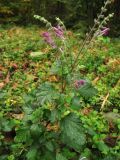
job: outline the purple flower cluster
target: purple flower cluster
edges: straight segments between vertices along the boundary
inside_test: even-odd
[[[45,42],[51,46],[53,48],[57,48],[57,45],[55,43],[54,39],[53,39],[55,35],[60,39],[64,39],[64,32],[61,26],[58,25],[57,27],[52,27],[52,32],[45,32],[42,34],[42,38],[43,37]]]
[[[85,85],[86,81],[81,79],[82,80],[76,80],[74,83],[75,88],[78,89],[83,86]]]
[[[44,39],[45,42],[51,46],[53,47],[51,48],[56,48],[56,46],[49,32],[44,32],[42,35]]]
[[[109,34],[110,28],[104,27],[103,27],[101,31],[101,35],[105,35],[105,36]]]
[[[109,34],[110,28],[104,27],[102,27],[100,31],[96,32],[95,35],[96,37],[101,36],[107,36]]]
[[[60,28],[62,27],[58,25],[57,27],[53,27],[53,29],[57,37],[62,38],[64,38],[64,32],[62,28]]]

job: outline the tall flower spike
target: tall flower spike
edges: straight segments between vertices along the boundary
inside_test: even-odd
[[[95,33],[94,36],[95,37],[104,36],[102,35],[107,36],[110,30],[110,28],[104,27],[103,27]]]
[[[45,42],[51,46],[52,48],[56,48],[56,46],[49,32],[45,32],[42,34],[42,38],[43,37]]]
[[[62,38],[64,38],[64,33],[62,28],[60,28],[62,27],[58,25],[57,27],[53,27],[53,29],[57,37]]]
[[[104,36],[108,35],[108,34],[110,30],[110,28],[104,27],[103,26],[101,33],[101,35],[106,35]]]

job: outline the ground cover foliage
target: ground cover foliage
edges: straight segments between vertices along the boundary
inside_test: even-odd
[[[36,39],[38,32],[38,28],[34,27],[35,36],[30,34],[32,29],[26,32],[17,28],[4,31],[1,35],[2,39],[1,48],[1,63],[2,61],[0,77],[1,79],[0,85],[1,91],[1,101],[2,109],[0,117],[1,119],[1,159],[6,159],[10,160],[19,159],[38,160],[36,159],[51,160],[84,159],[119,159],[119,150],[120,144],[119,139],[120,119],[117,101],[119,97],[119,71],[116,77],[112,77],[116,80],[112,83],[108,82],[105,83],[112,89],[108,91],[104,88],[105,92],[100,90],[102,87],[98,85],[98,89],[94,87],[101,79],[100,75],[104,77],[104,72],[108,72],[114,69],[114,72],[119,69],[119,59],[114,58],[111,65],[110,57],[111,59],[114,53],[109,51],[107,44],[113,41],[106,37],[110,29],[106,27],[104,27],[113,15],[114,14],[105,15],[107,6],[111,4],[111,0],[107,0],[101,9],[101,13],[98,15],[93,27],[87,35],[84,41],[79,38],[80,34],[74,34],[71,32],[66,30],[64,23],[58,18],[56,18],[57,25],[53,27],[52,23],[43,17],[36,15],[34,17],[46,25],[47,30],[41,33],[42,40]],[[116,100],[113,104],[110,98],[113,89],[114,87],[115,93],[114,97]],[[110,52],[106,54],[108,59],[101,53],[103,48],[106,56],[105,51]],[[99,63],[98,58],[100,57],[104,58]],[[97,66],[93,67],[94,61],[97,62]],[[113,64],[118,64],[117,70]],[[96,48],[99,52],[99,54],[96,53]],[[30,42],[26,45],[25,41]],[[11,44],[11,39],[13,39],[13,43]],[[11,98],[10,94],[15,96]],[[17,35],[13,35],[14,31]],[[24,85],[25,90],[22,89]],[[104,96],[103,94],[108,94]]]
[[[75,77],[83,79],[87,82],[91,81],[93,86],[97,89],[97,93],[94,96],[94,88],[88,85],[87,90],[90,89],[89,94],[85,93],[86,88],[78,93],[74,92],[72,88],[76,87],[73,80],[68,76],[68,81],[71,85],[71,87],[61,94],[61,85],[59,85],[61,72],[59,71],[60,76],[56,74],[60,67],[58,62],[58,68],[53,66],[51,73],[51,66],[55,63],[55,59],[58,55],[56,51],[44,43],[44,42],[40,35],[44,31],[36,26],[23,28],[19,27],[8,28],[6,29],[0,28],[0,35],[1,39],[0,48],[0,108],[0,159],[7,160],[22,159],[35,160],[39,159],[46,160],[76,160],[84,158],[90,160],[94,159],[107,160],[114,159],[119,160],[120,141],[119,133],[120,129],[120,125],[119,108],[120,110],[119,98],[120,80],[119,82],[120,72],[120,59],[119,54],[120,48],[119,39],[111,39],[107,37],[101,37],[95,42],[94,47],[90,48],[86,53],[80,55],[80,59],[78,67],[78,75]],[[74,55],[78,51],[81,41],[78,35],[70,31],[67,32],[69,39],[69,49]],[[67,68],[64,73],[67,74]]]

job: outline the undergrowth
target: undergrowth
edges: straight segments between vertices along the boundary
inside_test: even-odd
[[[75,96],[73,90],[66,90],[66,96],[63,92],[62,97],[58,94],[61,89],[60,81],[60,77],[55,74],[50,74],[49,70],[54,62],[57,55],[56,50],[52,49],[44,43],[40,35],[44,30],[35,26],[27,28],[17,27],[6,29],[0,28],[0,35],[1,39],[0,46],[0,124],[0,160],[19,160],[23,159],[34,160],[76,160],[84,158],[90,160],[94,159],[97,160],[119,160],[120,140],[119,134],[120,132],[120,118],[119,113],[120,105],[119,101],[120,81],[119,79],[120,75],[120,58],[119,54],[120,46],[120,39],[111,39],[107,37],[102,37],[98,38],[93,48],[89,48],[86,53],[80,55],[80,60],[78,66],[78,72],[81,78],[88,82],[88,78],[99,92],[94,96],[89,98],[82,97],[78,98],[78,94]],[[69,39],[69,49],[74,55],[78,52],[81,41],[75,33],[69,31],[67,32]],[[56,106],[56,102],[59,98],[59,106]],[[74,87],[74,82],[70,81],[73,85],[70,87]],[[54,86],[50,84],[54,82]],[[80,91],[81,94],[84,93]]]

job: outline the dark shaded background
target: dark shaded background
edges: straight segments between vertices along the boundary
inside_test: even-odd
[[[23,25],[38,24],[41,26],[43,25],[38,22],[33,18],[33,15],[37,14],[43,16],[48,19],[52,21],[54,24],[54,19],[56,16],[61,18],[65,23],[67,27],[75,29],[79,29],[84,32],[88,26],[92,25],[96,16],[100,11],[100,9],[104,2],[104,0],[0,0],[0,24],[12,24]],[[108,13],[115,13],[114,17],[107,26],[111,28],[111,35],[116,37],[120,36],[120,0],[111,0],[114,2],[109,6],[108,11]]]

